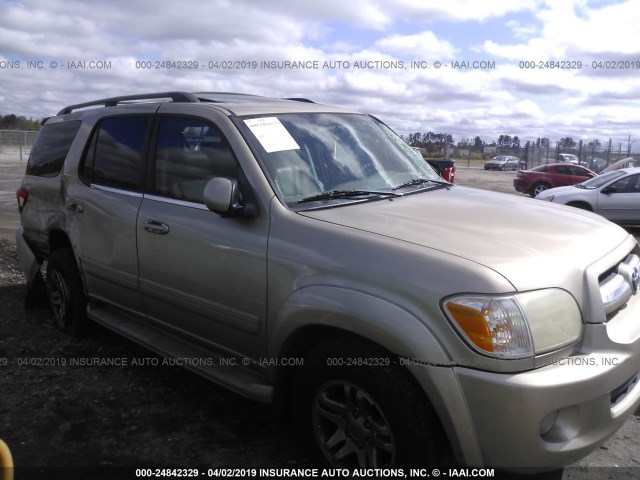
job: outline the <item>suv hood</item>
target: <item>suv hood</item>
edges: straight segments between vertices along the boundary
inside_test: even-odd
[[[564,288],[563,279],[577,271],[583,272],[586,267],[609,252],[612,245],[619,245],[629,236],[625,230],[592,213],[517,196],[455,186],[395,198],[325,209],[298,212],[304,216],[422,246],[464,258],[483,265],[500,273],[519,291],[547,287],[552,283]]]

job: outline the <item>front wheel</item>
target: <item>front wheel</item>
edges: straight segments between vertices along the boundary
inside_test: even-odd
[[[296,423],[318,462],[341,468],[387,468],[401,466],[417,466],[442,465],[448,456],[447,441],[433,410],[426,402],[407,374],[393,363],[393,357],[377,348],[356,342],[339,339],[330,341],[317,346],[305,356],[304,365],[296,376],[292,403]]]
[[[53,251],[49,257],[46,276],[47,291],[54,318],[54,325],[61,330],[73,336],[79,336],[87,332],[88,322],[86,315],[86,300],[80,275],[73,253],[68,249],[59,249]]]

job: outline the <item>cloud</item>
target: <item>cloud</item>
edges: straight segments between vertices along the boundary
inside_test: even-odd
[[[432,57],[446,59],[451,58],[458,53],[458,49],[453,46],[450,42],[438,39],[434,33],[430,31],[426,31],[421,33],[410,35],[392,35],[381,39],[375,42],[374,46],[382,51],[393,53],[402,56],[409,56],[427,58]]]
[[[376,114],[398,131],[445,131],[456,136],[492,138],[504,134],[517,134],[523,139],[557,132],[579,138],[587,132],[595,137],[600,124],[604,135],[614,135],[614,127],[625,135],[637,125],[637,62],[640,57],[640,11],[632,1],[534,0],[450,0],[446,3],[429,0],[400,0],[394,3],[372,0],[306,2],[283,0],[259,3],[251,0],[159,1],[128,0],[126,9],[115,2],[88,3],[69,0],[26,0],[4,4],[0,24],[0,84],[4,87],[0,114],[13,113],[35,117],[53,114],[66,104],[121,94],[180,89],[191,91],[235,91],[273,96],[302,96]],[[481,70],[433,67],[433,60],[463,59],[471,54],[483,54],[482,60],[496,60],[496,68]],[[341,66],[309,70],[260,67],[263,60],[325,60]],[[521,61],[582,59],[586,67],[577,70],[522,68]],[[136,61],[189,60],[199,62],[199,69],[136,68]],[[68,60],[102,60],[111,62],[112,68],[99,70],[72,70],[64,66]],[[59,68],[27,69],[26,60],[60,61]],[[593,61],[626,61],[635,68],[595,68]],[[356,60],[383,63],[373,68],[353,68]],[[3,68],[2,61],[21,60],[21,69]],[[209,67],[224,60],[239,67]],[[425,67],[411,65],[411,60],[425,60]],[[496,33],[494,25],[504,26]]]

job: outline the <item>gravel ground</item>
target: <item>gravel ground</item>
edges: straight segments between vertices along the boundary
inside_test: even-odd
[[[102,328],[97,328],[85,339],[67,337],[51,326],[51,317],[46,307],[24,308],[26,287],[17,263],[13,233],[18,222],[14,199],[10,202],[7,191],[15,191],[24,167],[17,162],[2,162],[0,157],[0,336],[0,436],[11,448],[17,467],[16,480],[27,478],[135,478],[133,468],[152,468],[169,466],[246,468],[251,467],[299,468],[308,464],[304,453],[299,450],[290,426],[273,423],[269,407],[247,401],[179,367],[162,366],[162,358]],[[640,478],[640,409],[607,443],[582,461],[564,471],[563,479],[599,479]],[[482,170],[459,168],[457,183],[516,194],[511,186],[512,172],[486,172]],[[95,359],[127,359],[127,366],[70,365],[75,360],[89,361]],[[98,467],[85,472],[80,467]],[[143,365],[132,365],[134,360]]]

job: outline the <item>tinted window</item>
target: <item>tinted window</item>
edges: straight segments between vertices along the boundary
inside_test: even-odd
[[[585,169],[580,167],[575,166],[573,167],[569,167],[570,170],[572,175],[588,177],[591,177],[592,175],[589,171]]]
[[[160,195],[183,200],[202,203],[204,187],[213,176],[237,177],[237,165],[228,143],[218,128],[199,118],[166,116],[161,118],[158,132],[155,162],[154,185],[153,193]]]
[[[555,169],[555,173],[564,175],[568,175],[571,173],[569,167],[563,166],[556,166]]]
[[[141,177],[147,133],[151,116],[133,116],[131,117],[116,117],[104,119],[95,133],[85,155],[86,155],[79,174],[85,181],[110,187],[131,190],[140,190]]]
[[[81,125],[81,121],[71,121],[73,122],[56,123],[43,126],[33,147],[29,158],[26,173],[29,175],[34,175],[48,177],[54,177],[59,174],[63,166],[65,159],[73,141]]]

